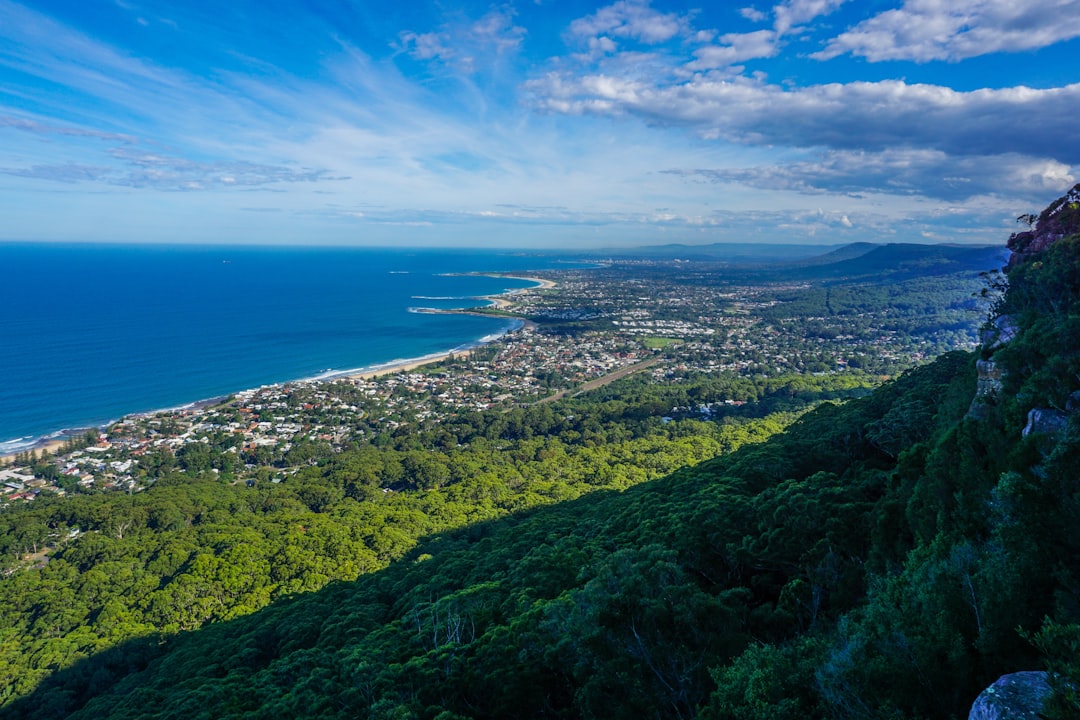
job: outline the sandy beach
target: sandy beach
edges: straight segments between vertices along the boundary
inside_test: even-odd
[[[408,360],[397,363],[393,363],[383,367],[358,373],[343,376],[348,379],[365,380],[400,372],[408,372],[424,366],[440,363],[451,358],[468,357],[472,352],[471,348],[462,350],[452,351],[419,359]]]
[[[15,460],[17,454],[24,452],[30,452],[39,458],[47,453],[54,453],[66,444],[67,440],[50,440],[37,443],[30,447],[20,453],[16,453],[0,456],[0,464],[12,462]]]
[[[536,287],[510,290],[502,294],[511,294],[520,292],[524,290],[545,289],[551,289],[557,286],[555,282],[550,280],[536,277],[499,274],[490,274],[486,276],[520,280],[539,283]]]
[[[535,277],[501,274],[495,273],[489,274],[485,273],[484,276],[505,279],[512,279],[538,283],[535,287],[513,289],[499,293],[488,295],[477,296],[477,299],[481,299],[489,301],[494,305],[496,309],[504,310],[512,305],[512,301],[507,297],[531,290],[548,289],[556,287],[556,282],[549,280]]]

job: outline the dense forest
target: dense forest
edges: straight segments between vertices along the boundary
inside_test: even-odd
[[[631,380],[593,396],[435,425],[336,457],[280,485],[228,486],[206,474],[166,473],[144,493],[46,501],[5,516],[2,543],[10,572],[0,585],[0,670],[7,692],[4,716],[44,718],[535,718],[963,718],[978,693],[1002,673],[1044,668],[1053,671],[1052,717],[1077,717],[1080,638],[1080,501],[1076,481],[1080,446],[1080,235],[1058,233],[1047,247],[1017,249],[978,353],[949,353],[874,390],[830,386],[827,378],[797,378],[753,391],[773,404],[713,420],[656,417],[677,398],[657,398]],[[1042,214],[1039,225],[1080,229],[1080,207],[1059,201]],[[703,384],[694,392],[720,398],[727,390]],[[49,563],[26,567],[47,546]]]
[[[755,380],[726,376],[671,386],[652,386],[636,377],[583,398],[504,411],[476,412],[405,425],[351,451],[322,457],[281,483],[261,479],[237,485],[215,471],[233,457],[226,443],[196,444],[200,454],[182,452],[148,464],[156,479],[148,490],[132,494],[101,492],[56,497],[44,492],[32,504],[12,505],[1,514],[0,557],[6,576],[0,583],[0,625],[7,641],[0,649],[3,700],[25,693],[51,672],[133,637],[190,630],[249,613],[292,594],[317,590],[334,580],[352,580],[402,557],[419,539],[434,532],[490,520],[533,507],[571,500],[598,489],[621,490],[769,437],[820,401],[865,394],[868,376],[790,376]],[[724,408],[725,417],[707,421],[694,411],[666,420],[661,416],[670,408],[730,398],[750,398],[757,402]]]

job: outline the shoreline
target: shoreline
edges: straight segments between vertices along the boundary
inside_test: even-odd
[[[75,437],[75,435],[70,435],[64,440],[59,440],[50,436],[48,440],[37,439],[33,445],[28,446],[13,453],[0,456],[0,465],[12,463],[18,455],[25,453],[30,453],[37,458],[41,458],[47,455],[54,454],[67,443],[70,438]],[[83,428],[83,432],[91,428]]]
[[[417,357],[397,359],[353,369],[325,372],[315,376],[304,377],[236,391],[228,394],[148,411],[132,412],[102,424],[64,429],[29,440],[27,444],[0,456],[0,466],[12,463],[17,455],[29,453],[41,458],[44,454],[54,454],[70,440],[90,430],[101,431],[127,417],[148,417],[159,414],[189,410],[195,411],[223,403],[229,397],[263,388],[284,386],[297,383],[316,382],[332,382],[340,380],[365,380],[411,370],[445,361],[451,357],[467,357],[476,349],[530,325],[524,318],[503,317],[471,311],[475,308],[456,309],[426,309],[425,313],[434,310],[433,314],[464,314],[519,323],[499,333],[482,337],[448,350]],[[556,283],[542,278],[494,273],[456,273],[462,275],[473,275],[531,281],[537,283],[534,287],[513,289],[491,295],[475,296],[474,299],[490,301],[500,309],[513,304],[503,296],[535,289],[548,289],[556,287]],[[16,443],[20,438],[16,438],[0,444]]]

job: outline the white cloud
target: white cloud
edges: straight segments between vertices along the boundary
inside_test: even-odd
[[[829,59],[847,53],[875,62],[891,60],[912,60],[920,63],[938,60],[954,61],[996,52],[1016,52],[1040,48],[1080,36],[1080,0],[906,0],[902,7],[884,12],[864,21],[830,41],[824,50],[812,56],[818,59]]]
[[[403,31],[399,36],[402,46],[413,57],[420,60],[438,59],[444,61],[450,60],[455,54],[453,49],[444,44],[444,37],[438,33],[416,33],[409,31]]]
[[[641,0],[616,2],[578,22],[564,37],[576,56],[551,59],[555,71],[526,85],[531,107],[550,111],[538,116],[520,103],[520,73],[532,44],[517,17],[506,9],[402,33],[393,57],[382,39],[375,58],[353,44],[371,39],[326,32],[338,44],[310,53],[321,60],[292,73],[289,53],[252,52],[251,65],[207,73],[127,52],[6,0],[0,0],[0,65],[20,87],[4,86],[7,97],[33,100],[0,120],[0,183],[5,212],[18,211],[24,227],[33,227],[31,207],[50,207],[57,197],[78,198],[71,213],[36,209],[41,219],[86,217],[76,205],[113,208],[117,218],[133,209],[151,219],[149,227],[184,227],[188,216],[205,220],[206,232],[250,219],[234,214],[264,199],[267,231],[279,238],[323,237],[342,242],[399,242],[401,228],[445,227],[441,235],[409,235],[447,244],[482,235],[491,244],[526,236],[548,245],[569,238],[647,242],[668,231],[668,238],[748,239],[784,226],[797,238],[810,229],[853,237],[872,232],[940,231],[930,220],[904,224],[911,208],[926,212],[946,201],[971,216],[969,192],[990,192],[995,171],[1007,169],[1002,187],[1054,188],[1074,175],[1080,140],[1073,137],[1080,87],[958,93],[947,88],[891,82],[796,87],[738,76],[733,64],[782,52],[784,38],[773,29],[730,34],[691,27],[692,13],[659,11]],[[780,13],[790,38],[835,3],[788,2]],[[777,166],[792,148],[809,148],[815,159]],[[555,116],[587,114],[641,119],[610,123]],[[1009,152],[1003,164],[975,162],[979,155]],[[319,42],[308,27],[297,27],[297,41]],[[186,18],[182,26],[191,34],[208,28]],[[664,174],[667,167],[720,169]],[[701,142],[694,134],[734,142]],[[664,125],[689,130],[663,133]]]
[[[691,177],[701,177],[714,182],[741,184],[768,190],[790,190],[803,193],[842,193],[846,194],[881,193],[918,196],[950,201],[960,201],[979,196],[993,196],[1036,200],[1065,191],[1077,181],[1072,169],[1060,162],[1011,154],[954,158],[941,151],[891,149],[880,152],[848,151],[829,151],[814,160],[780,165],[718,170],[673,170],[669,173]]]
[[[618,2],[603,8],[588,16],[573,21],[570,26],[570,34],[582,38],[608,36],[631,39],[647,44],[656,44],[665,42],[677,36],[688,32],[689,24],[686,18],[674,13],[661,13],[650,7],[649,0],[619,0]]]
[[[861,150],[880,150],[893,147],[933,149],[957,155],[992,155],[1010,152],[1080,164],[1080,138],[1075,131],[1075,118],[1080,115],[1080,84],[1051,89],[1009,88],[962,92],[939,86],[891,81],[820,85],[789,89],[742,78],[731,80],[696,79],[678,83],[586,75],[581,78],[551,73],[528,84],[537,108],[569,114],[633,114],[655,123],[694,127],[703,137],[725,139],[743,144]]]
[[[0,167],[0,173],[16,177],[66,183],[90,182],[116,186],[175,191],[203,190],[226,187],[259,187],[282,183],[306,182],[310,183],[341,178],[329,178],[325,172],[286,166],[275,166],[239,161],[197,162],[174,156],[127,147],[114,147],[107,152],[118,163],[94,166],[73,163],[41,164],[25,167]]]
[[[721,220],[715,216],[672,211],[666,208],[630,211],[573,210],[565,207],[533,206],[498,204],[498,211],[485,208],[448,210],[439,208],[381,209],[360,211],[343,208],[328,208],[318,214],[328,217],[339,217],[381,224],[396,224],[422,222],[426,224],[460,224],[477,222],[545,226],[643,226],[684,227],[713,227],[721,224]]]
[[[410,30],[399,32],[399,47],[417,60],[435,60],[452,65],[466,72],[474,72],[477,66],[489,62],[491,58],[518,49],[526,35],[526,30],[514,23],[513,13],[508,9],[497,9],[489,12],[477,20],[463,23],[448,24],[435,32],[418,33]]]
[[[773,57],[778,50],[776,33],[770,30],[761,30],[749,33],[722,35],[719,39],[721,44],[705,46],[694,51],[695,60],[686,65],[687,69],[697,71],[718,68],[728,66],[751,59]]]
[[[773,8],[775,19],[774,25],[776,32],[782,35],[791,31],[801,25],[821,16],[831,14],[848,0],[789,0]]]
[[[614,54],[617,50],[617,45],[612,39],[605,36],[587,38],[588,52],[574,55],[575,59],[585,62],[593,61],[605,56]]]
[[[469,34],[472,38],[482,44],[500,51],[504,51],[517,48],[527,34],[525,28],[515,25],[512,12],[508,9],[500,9],[491,11],[470,26]]]
[[[745,19],[749,20],[752,22],[763,22],[767,17],[766,13],[760,11],[753,7],[744,7],[739,10],[739,14]]]
[[[9,116],[0,116],[0,128],[11,128],[31,133],[43,135],[56,135],[74,137],[94,138],[103,140],[128,144],[137,142],[136,138],[131,135],[98,131],[75,127],[67,127],[42,123],[28,119]]]

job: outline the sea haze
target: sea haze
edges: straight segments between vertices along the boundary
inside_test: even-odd
[[[69,428],[98,425],[126,414],[175,406],[252,387],[421,356],[465,346],[514,327],[512,321],[469,316],[411,313],[412,306],[456,308],[481,305],[473,297],[532,285],[515,279],[452,275],[458,273],[498,271],[519,272],[556,266],[557,257],[483,251],[94,245],[0,244],[0,306],[5,314],[0,359],[0,452],[11,452],[35,438]]]

